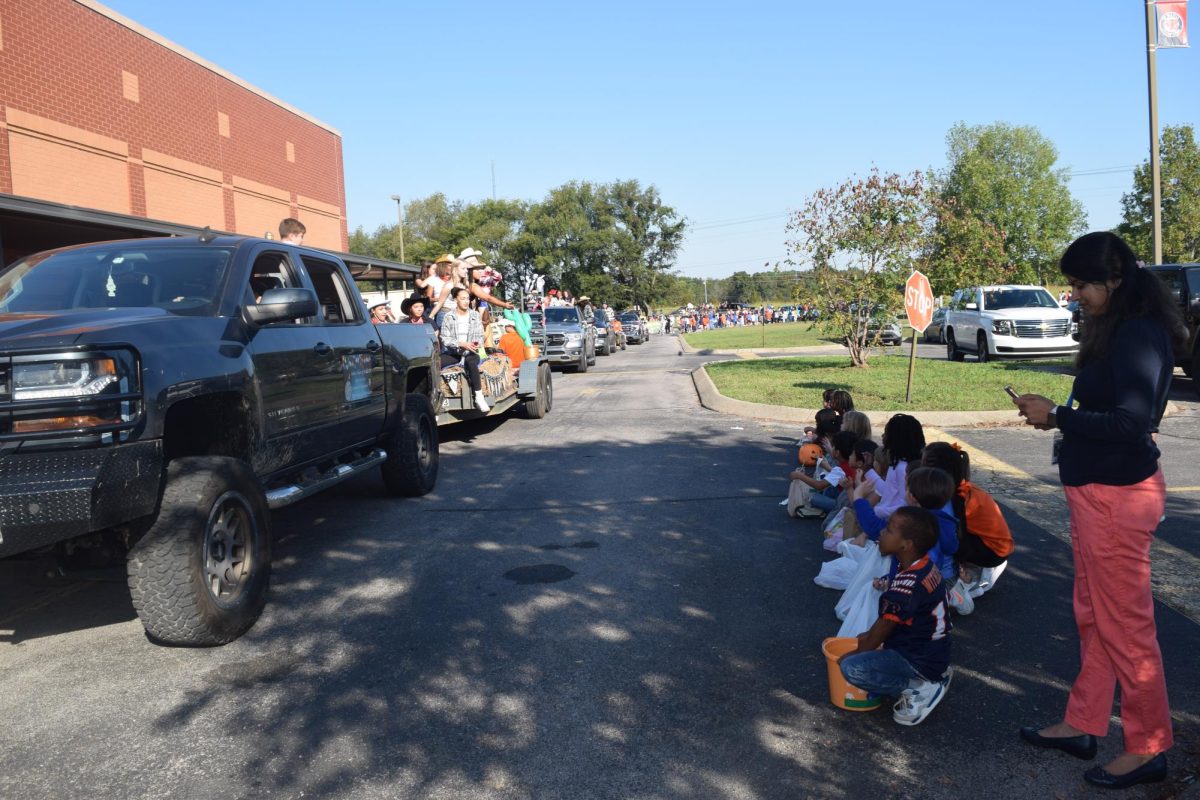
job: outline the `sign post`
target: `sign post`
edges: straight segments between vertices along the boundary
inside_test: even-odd
[[[906,403],[911,403],[911,393],[915,363],[918,334],[923,333],[932,320],[934,299],[928,279],[919,271],[914,270],[906,282],[904,293],[904,304],[908,320],[913,330],[910,352],[910,360],[906,391]]]

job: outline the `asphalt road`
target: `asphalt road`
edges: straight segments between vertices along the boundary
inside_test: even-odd
[[[780,507],[797,432],[700,408],[687,372],[705,359],[679,355],[675,339],[659,338],[603,359],[587,375],[555,375],[555,407],[543,421],[508,418],[445,429],[437,492],[418,500],[385,500],[377,476],[366,476],[273,515],[275,571],[268,611],[252,632],[229,646],[198,651],[149,645],[128,601],[121,570],[47,579],[45,561],[0,561],[0,798],[287,797],[404,798],[1068,798],[1093,796],[1080,779],[1086,765],[1057,753],[1033,752],[1016,739],[1017,726],[1057,718],[1077,662],[1070,599],[1070,551],[1049,529],[1011,514],[1019,549],[1007,574],[971,617],[955,620],[955,681],[945,701],[922,726],[901,729],[886,713],[854,714],[830,706],[820,641],[838,629],[831,610],[838,596],[811,583],[824,559],[816,522],[788,520]],[[1199,625],[1165,606],[1158,619],[1178,737],[1170,784],[1126,792],[1128,798],[1193,796],[1200,740]],[[1032,468],[1044,452],[1028,433],[1007,430],[950,432]],[[1179,538],[1194,537],[1195,496],[1179,496]],[[1120,748],[1115,734],[1101,746],[1105,756]]]

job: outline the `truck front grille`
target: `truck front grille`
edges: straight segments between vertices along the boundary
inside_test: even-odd
[[[1014,322],[1015,336],[1022,338],[1044,338],[1061,337],[1069,335],[1070,327],[1070,320],[1019,320]]]

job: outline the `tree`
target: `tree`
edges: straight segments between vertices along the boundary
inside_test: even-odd
[[[817,190],[788,221],[787,230],[798,237],[787,242],[788,249],[813,265],[816,290],[809,302],[816,302],[822,310],[821,327],[836,333],[846,341],[852,364],[867,367],[868,347],[878,341],[879,333],[868,335],[868,323],[874,314],[896,310],[902,301],[900,288],[915,262],[929,221],[925,178],[919,171],[907,176],[893,174],[881,175],[875,167],[865,179],[852,179],[830,189]]]
[[[663,203],[657,189],[653,185],[643,188],[636,179],[614,183],[604,187],[602,196],[608,207],[608,216],[612,225],[612,259],[603,267],[617,287],[628,287],[628,304],[644,308],[661,297],[666,287],[665,273],[674,264],[687,222],[678,216],[676,211]]]
[[[943,199],[932,193],[929,199],[934,222],[926,244],[921,267],[928,279],[935,295],[947,295],[964,286],[1009,282],[1012,278],[1015,268],[1004,249],[1005,237],[996,226],[967,211],[963,211],[953,197]]]
[[[1200,151],[1191,125],[1165,127],[1160,138],[1160,155],[1162,252],[1164,263],[1186,263],[1200,261]],[[1152,224],[1152,192],[1150,164],[1148,160],[1134,170],[1134,190],[1122,197],[1123,219],[1117,230],[1140,256],[1148,261],[1153,257]]]
[[[1066,169],[1055,169],[1057,152],[1053,144],[1032,126],[1012,126],[998,121],[994,124],[969,127],[962,123],[955,125],[947,134],[948,166],[936,179],[939,198],[945,202],[954,201],[955,215],[946,221],[954,223],[959,215],[969,215],[992,226],[1002,234],[1004,251],[1014,280],[1043,283],[1066,245],[1084,229],[1085,217],[1081,204],[1072,197],[1067,186]],[[944,231],[941,238],[954,241],[956,235]]]

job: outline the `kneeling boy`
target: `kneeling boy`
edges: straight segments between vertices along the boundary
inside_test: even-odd
[[[894,511],[879,539],[880,554],[895,556],[900,569],[879,600],[880,617],[869,630],[858,636],[857,649],[843,656],[840,662],[841,673],[849,683],[873,694],[900,697],[894,706],[893,720],[902,725],[918,725],[941,702],[951,681],[949,634],[951,627],[946,605],[946,587],[938,568],[926,554],[938,542],[939,526],[933,512],[914,506],[905,506]]]

